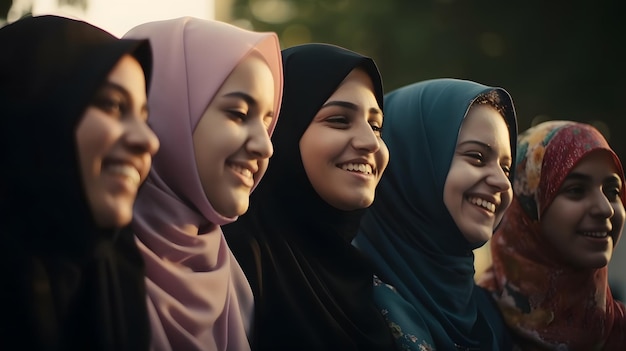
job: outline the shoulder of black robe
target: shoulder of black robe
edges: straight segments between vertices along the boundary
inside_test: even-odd
[[[149,348],[149,327],[146,308],[143,262],[130,233],[96,228],[82,187],[76,145],[76,129],[84,112],[97,90],[105,81],[108,74],[123,55],[131,53],[140,63],[149,82],[152,60],[150,44],[144,40],[120,40],[108,33],[84,22],[55,16],[27,17],[0,29],[0,107],[0,147],[3,165],[0,169],[0,235],[4,251],[0,259],[0,267],[4,284],[0,292],[1,301],[7,306],[0,317],[0,349],[12,348],[46,350],[144,350]]]
[[[329,205],[319,197],[308,180],[300,157],[299,140],[318,111],[350,72],[357,67],[363,68],[372,79],[378,104],[383,108],[383,90],[380,75],[373,60],[348,50],[328,44],[306,44],[283,50],[283,59],[285,84],[280,118],[273,136],[274,152],[267,173],[251,196],[249,211],[235,222],[223,227],[228,243],[250,281],[255,296],[256,312],[253,350],[283,350],[287,349],[314,350],[389,350],[394,348],[391,333],[382,315],[374,304],[372,296],[373,270],[365,257],[351,245],[364,210],[342,211]]]

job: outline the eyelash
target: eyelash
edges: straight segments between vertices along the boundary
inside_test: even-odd
[[[129,109],[127,103],[124,99],[108,95],[106,96],[97,96],[93,101],[92,105],[106,113],[113,116],[120,117],[127,113]]]
[[[585,186],[581,185],[572,185],[562,190],[562,192],[571,196],[576,199],[580,199],[584,197],[587,190]],[[608,188],[604,187],[603,191],[605,195],[609,201],[613,202],[619,199],[619,195],[621,191],[620,187],[612,186]]]
[[[243,112],[235,110],[227,110],[227,112],[232,118],[244,121],[246,120],[248,116],[247,112]]]
[[[466,156],[473,158],[477,166],[481,167],[485,165],[485,159],[482,153],[480,152],[468,152],[470,153],[466,153]],[[509,166],[501,166],[502,169],[506,176],[509,177],[511,173],[511,167]]]

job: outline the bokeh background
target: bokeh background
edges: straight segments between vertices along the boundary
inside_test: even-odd
[[[44,13],[56,5],[78,17],[82,16],[120,36],[133,25],[150,20],[176,17],[184,15],[222,20],[244,28],[278,33],[283,47],[309,42],[325,42],[339,45],[372,56],[380,67],[387,91],[421,80],[443,77],[463,78],[505,88],[513,97],[518,115],[520,132],[544,120],[567,119],[590,123],[600,129],[621,158],[626,161],[626,66],[626,14],[619,0],[578,1],[542,0],[508,1],[484,0],[125,0],[0,0],[0,25],[39,8]],[[626,291],[626,244],[619,247],[611,264],[611,278],[619,295]],[[489,259],[482,251],[477,252],[477,271],[481,271]]]

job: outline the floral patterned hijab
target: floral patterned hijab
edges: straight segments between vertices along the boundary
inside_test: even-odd
[[[519,136],[514,185],[514,199],[491,243],[493,265],[480,280],[479,284],[492,291],[507,323],[519,338],[518,343],[525,350],[548,349],[593,350],[621,350],[626,344],[626,320],[623,303],[613,300],[607,281],[607,267],[581,271],[572,269],[557,260],[549,243],[541,236],[540,227],[541,218],[556,196],[565,178],[578,163],[592,151],[603,150],[611,154],[623,183],[624,177],[621,163],[604,138],[596,129],[586,124],[566,121],[553,121],[539,124]],[[625,196],[623,187],[619,196],[624,204]]]

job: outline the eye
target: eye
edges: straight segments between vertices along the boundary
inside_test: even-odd
[[[478,166],[483,166],[485,163],[485,158],[482,152],[467,152],[463,155],[470,158],[472,163]]]
[[[128,110],[128,105],[123,97],[119,96],[116,94],[108,94],[98,94],[92,102],[91,105],[95,107],[109,115],[116,117],[120,117],[125,114]]]
[[[248,115],[247,116],[247,111],[238,110],[228,109],[230,110],[226,110],[227,115],[233,120],[244,121],[247,119]]]
[[[505,165],[501,167],[503,168],[502,169],[506,176],[509,177],[510,177],[511,173],[511,167],[509,166]]]
[[[567,187],[563,188],[561,192],[571,198],[575,199],[579,199],[583,197],[584,197],[586,190],[584,186],[580,185],[568,185]]]
[[[267,131],[268,129],[268,132],[271,125],[273,120],[273,116],[271,115],[267,115],[263,120],[264,125]]]
[[[619,198],[621,188],[618,186],[609,186],[603,188],[605,196],[606,196],[609,201],[613,202],[618,200]]]
[[[376,123],[372,123],[374,124],[370,124],[371,127],[374,132],[375,135],[380,136],[382,135],[383,128]]]
[[[350,124],[350,120],[345,116],[340,115],[337,115],[326,118],[325,121],[326,122],[330,124],[334,127],[344,129],[344,128],[348,128]]]

